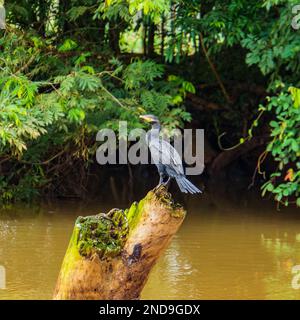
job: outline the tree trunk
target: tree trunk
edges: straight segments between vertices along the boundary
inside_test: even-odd
[[[154,58],[154,50],[155,32],[155,24],[149,19],[150,20],[148,32],[148,48],[147,53],[148,57]]]
[[[113,299],[122,300],[139,299],[143,288],[148,278],[150,271],[184,220],[185,212],[182,207],[174,203],[170,195],[163,186],[156,190],[150,191],[145,198],[138,203],[133,203],[130,208],[124,211],[119,209],[113,209],[107,214],[99,214],[95,216],[79,217],[76,222],[67,252],[63,262],[54,295],[54,299],[61,300],[67,299],[98,300],[106,300]]]
[[[147,48],[148,50],[147,46],[147,42],[148,28],[147,24],[144,20],[143,27],[143,52],[144,56],[147,56],[148,53]]]
[[[115,23],[110,23],[109,36],[109,45],[111,50],[117,55],[121,54],[120,53],[120,48],[119,44],[120,36],[120,29],[118,28],[118,24],[121,22],[117,22]]]
[[[164,63],[165,58],[164,60],[164,55],[165,39],[166,34],[165,25],[165,15],[163,14],[162,13],[161,29],[161,36],[160,53],[161,59]]]

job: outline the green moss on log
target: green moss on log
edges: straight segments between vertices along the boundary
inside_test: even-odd
[[[80,255],[89,257],[95,253],[101,258],[113,257],[118,255],[121,251],[127,239],[129,228],[127,218],[123,210],[117,209],[113,209],[107,214],[99,214],[95,216],[79,217],[76,222],[76,226],[79,230],[77,242],[77,247]]]
[[[178,217],[179,218],[184,217],[186,213],[183,209],[181,205],[177,203],[172,199],[172,195],[168,192],[164,186],[162,186],[149,192],[147,196],[149,200],[154,197],[158,201],[170,210],[170,214],[174,217]]]
[[[113,209],[107,214],[102,213],[94,216],[80,217],[77,219],[72,241],[81,256],[90,257],[94,254],[98,255],[101,260],[110,257],[114,257],[120,254],[128,237],[130,231],[134,230],[140,220],[143,210],[145,204],[149,201],[157,200],[158,203],[169,209],[172,216],[180,218],[184,216],[185,213],[181,206],[175,203],[172,199],[171,194],[167,192],[165,188],[162,187],[149,192],[145,198],[142,201],[133,203],[130,208],[124,211],[120,209]]]

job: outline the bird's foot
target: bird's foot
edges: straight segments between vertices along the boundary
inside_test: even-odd
[[[169,177],[167,181],[162,183],[162,185],[163,185],[167,188],[168,188],[170,184],[171,178]]]
[[[153,189],[156,190],[157,190],[163,186],[164,186],[164,183],[160,183]]]
[[[154,189],[154,191],[155,193],[161,191],[162,189],[166,189],[164,190],[168,191],[168,183],[167,185],[164,181],[163,183],[159,183]]]
[[[158,184],[154,189],[156,191],[163,187],[167,189],[168,189],[170,182],[171,178],[169,177],[167,181],[164,182],[162,178],[160,180]]]

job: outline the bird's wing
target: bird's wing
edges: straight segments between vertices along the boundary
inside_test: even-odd
[[[177,174],[184,174],[182,163],[180,156],[174,147],[170,146],[172,145],[166,141],[162,139],[158,139],[160,140],[155,140],[150,142],[149,145],[149,150],[150,148],[152,158],[155,164],[163,164],[167,166],[169,166],[173,169],[174,169]]]

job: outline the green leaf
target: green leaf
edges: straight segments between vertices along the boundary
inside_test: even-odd
[[[76,20],[81,16],[85,14],[89,8],[90,7],[82,6],[74,6],[76,7],[72,7],[67,13],[67,14],[72,22]]]
[[[300,106],[300,89],[299,89],[295,87],[290,87],[289,90],[292,96],[294,103],[295,108],[299,108]]]
[[[85,112],[82,110],[78,108],[73,108],[68,111],[68,119],[72,122],[80,122],[84,120],[85,118]]]
[[[66,39],[63,44],[58,47],[58,51],[61,52],[66,52],[71,51],[77,48],[78,45],[77,44],[74,40],[70,39]]]

